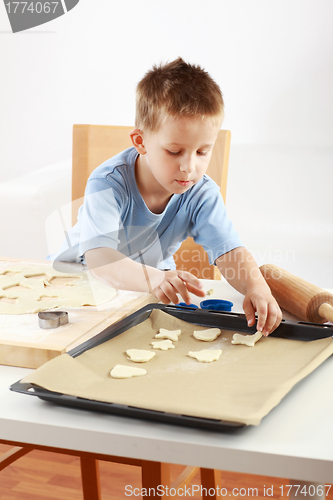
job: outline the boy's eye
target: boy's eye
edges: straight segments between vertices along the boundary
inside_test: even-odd
[[[206,156],[208,152],[206,151],[197,151],[197,154],[201,156]]]
[[[167,150],[167,153],[170,155],[175,156],[180,154],[180,151],[176,152],[174,152]]]

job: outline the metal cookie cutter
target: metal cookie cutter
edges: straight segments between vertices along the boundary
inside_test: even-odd
[[[38,313],[38,323],[40,328],[45,329],[49,329],[56,328],[60,326],[68,323],[68,313],[65,311],[44,311]]]

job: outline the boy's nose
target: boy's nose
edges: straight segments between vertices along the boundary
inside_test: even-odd
[[[183,172],[188,174],[194,171],[195,169],[195,159],[191,156],[192,157],[184,158],[183,159],[180,166],[180,170]]]

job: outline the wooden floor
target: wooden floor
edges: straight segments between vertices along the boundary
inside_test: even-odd
[[[82,495],[79,458],[40,451],[33,451],[0,472],[0,500],[82,500]],[[148,496],[142,497],[135,488],[141,488],[140,468],[104,462],[99,462],[102,494],[102,500],[121,500],[131,498],[135,500],[144,500]],[[238,497],[247,499],[255,497],[259,500],[287,498],[287,487],[284,488],[284,493],[282,497],[280,487],[288,484],[288,480],[270,477],[256,476],[226,472],[221,472],[221,486],[229,492],[226,496],[237,496],[230,494],[234,488],[238,488]],[[200,488],[200,478],[198,474],[193,480],[187,493],[181,498],[202,498],[195,489]],[[172,481],[182,471],[182,466],[172,466]],[[0,445],[0,455],[8,450],[9,446]],[[333,488],[331,488],[326,500],[333,500]],[[300,500],[305,497],[301,495]]]

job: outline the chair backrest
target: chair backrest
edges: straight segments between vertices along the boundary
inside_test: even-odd
[[[77,124],[73,126],[73,153],[72,176],[72,199],[73,203],[72,216],[73,225],[77,219],[77,213],[80,203],[75,203],[75,200],[82,199],[89,176],[96,167],[106,160],[132,145],[129,133],[134,127],[122,126],[89,125],[81,124]],[[225,202],[226,196],[227,178],[231,135],[229,130],[220,130],[213,150],[207,173],[220,187],[221,193]],[[214,277],[214,273],[212,269],[203,276],[203,271],[201,267],[196,275],[206,278]],[[182,268],[190,270],[188,265],[181,261],[181,249],[177,251],[178,261],[177,268],[180,263]],[[213,267],[208,265],[206,257],[206,263],[204,264],[204,269]],[[186,262],[188,262],[188,252],[187,254]],[[189,265],[193,268],[193,264]]]

